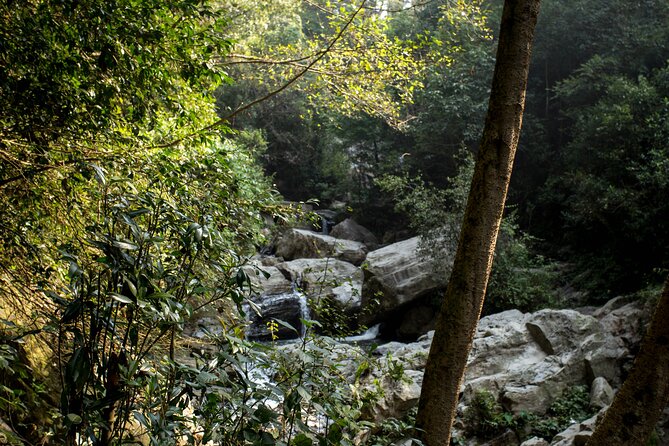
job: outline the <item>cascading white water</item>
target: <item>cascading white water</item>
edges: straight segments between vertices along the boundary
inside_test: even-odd
[[[367,329],[365,332],[358,335],[345,337],[344,341],[349,343],[366,342],[370,342],[378,339],[380,331],[380,324],[377,324]]]
[[[280,324],[273,326],[277,329],[274,333],[280,340],[306,336],[306,325],[301,321],[311,319],[306,295],[299,290],[299,280],[294,284],[291,292],[273,295],[264,295],[255,300],[255,309],[248,304],[243,305],[248,324],[246,331],[246,338],[254,340],[272,340],[272,333],[269,328],[268,324],[275,320],[280,320],[295,328],[295,332]]]

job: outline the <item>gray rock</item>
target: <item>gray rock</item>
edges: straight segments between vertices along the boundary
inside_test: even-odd
[[[577,385],[588,385],[592,380],[593,369],[601,372],[606,379],[619,379],[620,371],[618,365],[619,355],[625,354],[614,337],[607,333],[596,319],[570,310],[545,310],[532,314],[522,314],[517,309],[481,318],[475,337],[466,370],[462,401],[466,405],[478,390],[484,389],[492,393],[507,410],[517,413],[523,411],[543,414],[554,400],[570,387]]]
[[[298,259],[282,263],[275,267],[289,277],[308,298],[310,303],[319,303],[324,299],[329,299],[340,307],[344,312],[351,313],[360,310],[363,274],[361,269],[347,262],[335,259]]]
[[[590,406],[597,409],[602,409],[609,406],[612,402],[614,397],[614,391],[606,379],[602,377],[598,377],[591,383],[590,398]]]
[[[587,381],[591,382],[597,377],[603,377],[616,387],[622,384],[621,372],[622,367],[629,355],[629,351],[623,345],[622,340],[607,333],[595,333],[582,341],[581,351],[584,353]]]
[[[308,318],[305,299],[297,293],[287,293],[279,295],[263,296],[253,307],[246,305],[245,310],[249,324],[246,329],[245,334],[247,338],[254,340],[272,340],[272,334],[269,329],[268,325],[269,321],[278,320],[285,322],[295,329],[291,329],[278,323],[277,330],[274,334],[278,339],[292,339],[300,337],[303,333],[303,325],[301,321],[302,318]]]
[[[369,250],[373,250],[377,248],[379,244],[377,237],[373,233],[350,218],[347,218],[333,227],[332,231],[330,233],[331,236],[339,239],[351,240],[363,243]]]
[[[403,367],[408,370],[415,370],[420,371],[424,370],[427,360],[430,345],[430,341],[426,340],[420,341],[412,343],[391,342],[378,346],[374,352],[376,355],[398,360],[402,363]]]
[[[292,284],[291,280],[286,278],[276,266],[266,266],[255,262],[242,268],[250,279],[254,292],[253,294],[257,296],[266,295],[273,295],[287,293],[291,292],[292,288]]]
[[[508,429],[506,431],[495,437],[481,444],[481,446],[515,446],[519,443],[517,435],[512,430]]]
[[[417,251],[419,238],[416,237],[387,246],[371,252],[367,256],[365,269],[365,279],[363,287],[363,307],[370,305],[377,299],[379,300],[379,307],[375,309],[374,314],[366,323],[371,323],[382,320],[385,315],[410,302],[435,290],[445,287],[448,278],[436,273],[432,267],[430,260],[421,255]]]
[[[593,432],[596,422],[603,412],[602,412],[582,422],[573,424],[563,431],[557,434],[551,441],[550,446],[585,446]]]
[[[368,250],[366,246],[362,243],[350,240],[339,239],[329,236],[302,229],[291,229],[284,232],[276,243],[276,255],[282,257],[287,260],[291,260],[301,258],[320,258],[333,257],[359,266],[365,259]]]
[[[541,438],[537,437],[533,437],[529,439],[524,441],[520,446],[549,446],[549,443],[545,440]]]
[[[549,310],[542,310],[529,317],[526,323],[527,328],[534,339],[548,355],[561,354],[573,350],[579,346],[579,342],[586,336],[596,332],[601,332],[602,328],[598,321],[593,317],[585,315],[573,310],[563,310],[559,311]]]
[[[651,316],[653,308],[639,301],[628,302],[626,298],[619,297],[611,300],[605,305],[599,309],[595,311],[593,315],[598,318],[603,326],[605,331],[616,337],[620,338],[626,348],[639,345]]]
[[[595,407],[604,404],[611,396],[604,383],[612,376],[620,377],[619,355],[626,355],[626,349],[620,347],[620,342],[596,318],[568,310],[545,310],[532,314],[525,314],[515,309],[481,318],[476,332],[466,371],[459,414],[478,390],[487,389],[507,410],[517,413],[524,411],[542,415],[555,400],[572,386],[592,384]],[[376,354],[382,357],[379,362],[384,363],[383,356],[399,363],[412,376],[423,372],[434,332],[429,332],[416,342],[410,343],[391,342],[377,347]],[[405,407],[413,400],[402,393],[391,389],[391,383],[379,379],[379,372],[373,372],[373,376],[382,384],[386,397],[375,413],[377,418],[394,412],[393,407]],[[596,417],[581,423],[577,423],[557,436],[554,443],[562,446],[583,444],[591,434]],[[609,372],[593,378],[590,374],[597,369]],[[470,439],[463,439],[464,444],[482,444]],[[401,398],[404,403],[395,403],[394,398]],[[536,445],[547,445],[536,438]]]
[[[381,398],[372,406],[364,416],[368,419],[378,423],[387,418],[402,418],[412,408],[417,405],[420,395],[423,376],[423,373],[415,370],[406,370],[401,378],[398,379],[390,375],[387,371],[381,370],[369,378],[367,386],[370,390],[374,391],[379,382],[383,392]]]

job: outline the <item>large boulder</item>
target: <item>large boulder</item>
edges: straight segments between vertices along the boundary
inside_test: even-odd
[[[365,280],[363,286],[363,307],[374,304],[378,298],[379,305],[374,311],[371,318],[365,322],[370,323],[383,320],[385,316],[403,306],[419,298],[446,286],[447,278],[436,273],[430,259],[418,252],[419,237],[415,237],[373,251],[368,254],[365,264]]]
[[[363,243],[371,250],[373,250],[377,248],[379,244],[377,237],[370,231],[356,222],[352,218],[348,218],[335,225],[330,233],[331,236],[340,239],[351,240]]]
[[[524,412],[545,413],[552,402],[572,386],[590,384],[594,378],[601,377],[610,382],[620,382],[621,359],[627,355],[627,351],[620,341],[607,332],[597,319],[571,310],[544,310],[531,314],[525,314],[514,309],[482,318],[477,329],[468,361],[464,379],[462,403],[467,405],[478,390],[490,391],[503,405],[505,409],[517,413]],[[395,342],[380,346],[376,352],[399,360],[406,370],[423,370],[432,338],[431,332],[414,343],[404,344]],[[591,373],[600,373],[593,378]]]
[[[379,387],[383,389],[378,400],[374,404],[369,406],[363,416],[377,424],[388,418],[402,418],[408,413],[410,409],[417,405],[420,395],[423,377],[423,373],[413,370],[406,370],[399,376],[394,376],[386,370],[378,370],[367,378],[363,387],[371,393],[378,392]]]
[[[304,336],[305,330],[301,319],[310,319],[305,296],[298,292],[292,292],[283,294],[260,297],[258,301],[244,306],[248,324],[245,334],[248,339],[266,341],[276,339],[293,339]],[[270,331],[271,322],[277,320],[282,321],[290,326],[276,323]]]
[[[275,266],[265,266],[258,262],[254,262],[242,268],[249,278],[252,285],[253,295],[257,296],[282,294],[291,292],[293,288],[293,284],[289,278],[285,277],[283,273]]]
[[[333,257],[356,265],[360,265],[364,261],[368,251],[367,247],[363,243],[355,241],[342,239],[338,239],[334,237],[302,229],[291,229],[284,232],[280,238],[276,241],[276,255],[282,257],[287,260],[292,260],[302,258],[320,258]]]
[[[602,331],[602,327],[596,319],[573,310],[542,310],[533,314],[526,320],[525,325],[531,334],[534,341],[539,344],[544,351],[549,355],[561,355],[572,351],[578,348],[583,339],[593,333]]]
[[[557,434],[552,440],[550,444],[552,446],[585,446],[593,433],[595,428],[596,423],[600,420],[604,413],[603,409],[597,414],[587,420],[573,424],[563,431]]]
[[[630,348],[639,345],[644,334],[654,307],[647,302],[631,301],[623,296],[612,299],[603,306],[597,309],[593,312],[593,316],[599,319],[605,330],[612,335],[620,338],[626,347]]]
[[[624,359],[629,356],[626,343],[619,338],[630,337],[620,325],[615,337],[610,326],[599,321],[627,305],[596,312],[597,317],[570,310],[544,310],[529,314],[512,310],[484,317],[479,322],[466,368],[459,413],[469,404],[477,391],[484,390],[491,392],[507,411],[533,413],[539,416],[546,413],[551,404],[567,390],[575,386],[591,386],[591,407],[602,408],[612,400],[612,389],[608,382],[619,383]],[[401,415],[415,402],[414,391],[424,370],[434,332],[430,332],[411,343],[391,342],[378,346],[373,353],[379,356],[380,369],[371,372],[368,378],[381,386],[383,398],[370,410],[371,418],[377,421],[390,415]],[[551,444],[563,446],[584,444],[592,431],[593,419],[576,424],[558,435]],[[403,370],[407,378],[404,383],[388,378],[389,370],[382,364],[393,364],[393,370]],[[548,445],[545,441],[534,439],[526,445]],[[481,444],[480,442],[465,440],[465,444]],[[638,314],[628,308],[626,314]]]
[[[351,313],[358,311],[361,305],[361,295],[363,275],[361,269],[350,263],[335,259],[298,259],[277,264],[276,268],[293,281],[300,290],[308,296],[309,302],[317,304],[327,299],[339,306],[344,312]]]
[[[605,408],[611,405],[614,397],[614,391],[608,382],[604,377],[598,377],[591,383],[590,396],[590,405],[592,408],[601,409]]]

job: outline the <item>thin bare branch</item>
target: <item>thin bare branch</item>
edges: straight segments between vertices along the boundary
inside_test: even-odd
[[[172,147],[178,144],[184,140],[199,133],[210,131],[224,124],[252,107],[273,97],[281,93],[292,85],[303,76],[327,54],[342,37],[353,21],[363,8],[367,0],[363,0],[360,5],[351,15],[338,32],[324,49],[316,54],[319,54],[301,70],[284,84],[265,95],[237,108],[233,112],[198,131],[169,143],[155,146],[155,148],[161,148]]]

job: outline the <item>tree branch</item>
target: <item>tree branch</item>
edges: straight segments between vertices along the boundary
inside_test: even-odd
[[[357,15],[362,11],[367,0],[363,0],[358,8],[352,13],[350,17],[324,49],[316,53],[316,57],[300,71],[281,86],[265,95],[237,108],[233,112],[196,132],[190,134],[186,136],[165,144],[155,146],[155,148],[161,148],[172,147],[178,144],[184,140],[199,133],[210,131],[229,121],[250,108],[279,94],[288,88],[303,76],[330,51],[341,38],[349,27]]]

